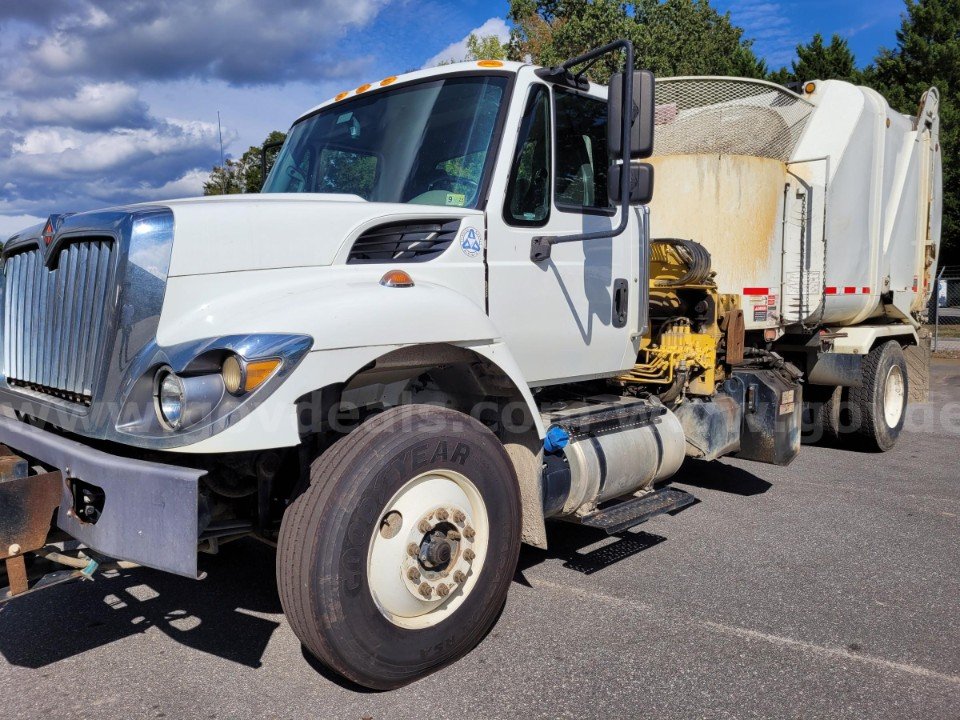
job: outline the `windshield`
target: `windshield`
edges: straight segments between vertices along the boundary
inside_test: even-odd
[[[470,207],[478,206],[488,156],[507,84],[505,76],[469,76],[446,78],[364,96],[329,107],[294,125],[263,188],[263,193],[338,193],[358,195],[368,201]]]

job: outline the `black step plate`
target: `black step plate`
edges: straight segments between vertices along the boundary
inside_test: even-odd
[[[673,488],[664,488],[638,498],[623,501],[594,512],[579,519],[579,524],[603,530],[609,534],[617,533],[642,523],[656,516],[674,511],[694,503],[696,499],[695,495]]]

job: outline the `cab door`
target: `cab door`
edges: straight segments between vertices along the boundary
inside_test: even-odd
[[[509,125],[518,128],[516,142],[502,150],[488,205],[488,312],[531,385],[543,385],[613,375],[634,365],[638,343],[639,213],[634,213],[629,229],[618,237],[553,245],[550,259],[535,264],[529,257],[533,237],[611,230],[619,224],[619,211],[610,206],[607,190],[608,160],[606,133],[607,116],[606,101],[598,92],[585,93],[533,81],[524,95],[518,93]]]

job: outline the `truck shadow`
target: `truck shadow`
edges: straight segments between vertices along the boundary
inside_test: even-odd
[[[187,647],[252,668],[259,668],[267,645],[280,624],[282,612],[275,581],[275,551],[251,540],[225,546],[218,556],[201,556],[201,568],[208,576],[200,582],[148,569],[127,570],[111,576],[98,576],[95,582],[73,582],[0,606],[0,653],[11,665],[37,669],[155,628]],[[602,571],[665,541],[665,537],[635,529],[608,536],[603,531],[561,523],[548,523],[549,550],[522,548],[515,582],[528,585],[523,572],[548,560],[561,560],[565,568],[587,575]],[[687,460],[675,481],[684,485],[751,496],[765,492],[771,485],[736,466]],[[312,660],[310,664],[329,680],[335,677]]]
[[[49,589],[0,607],[0,654],[12,665],[37,669],[155,628],[187,647],[253,668],[261,667],[261,658],[279,622],[259,615],[278,615],[282,612],[275,583],[275,554],[271,549],[253,541],[243,541],[224,547],[219,556],[201,556],[201,568],[208,576],[201,582],[146,569],[127,570],[113,576],[98,576],[95,582],[75,582]]]
[[[772,484],[742,468],[719,461],[706,461],[687,458],[678,472],[670,480],[671,484],[676,483],[704,489],[746,496],[763,494],[771,488]]]

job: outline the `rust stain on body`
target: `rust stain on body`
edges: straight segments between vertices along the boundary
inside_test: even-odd
[[[786,180],[786,165],[777,159],[712,154],[658,156],[649,160],[655,167],[655,190],[651,208],[651,236],[694,239],[710,250],[720,292],[739,293],[744,287],[763,286],[779,287],[781,271],[780,264],[783,191]]]

